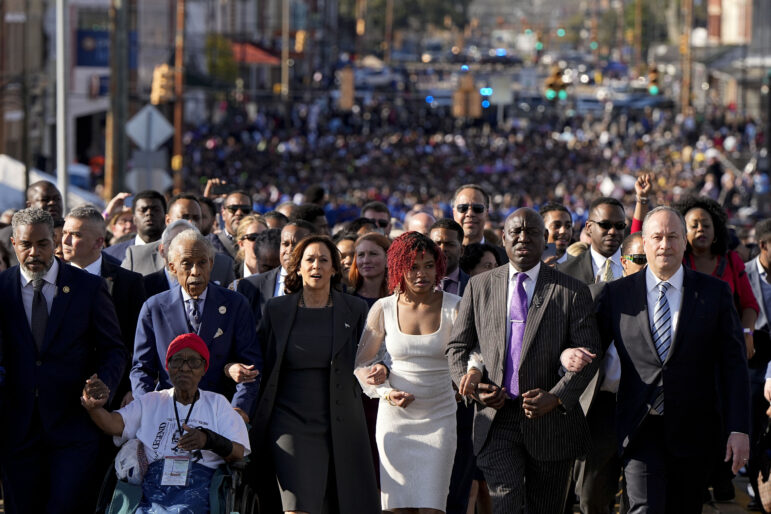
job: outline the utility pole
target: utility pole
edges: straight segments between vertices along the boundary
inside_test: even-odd
[[[22,127],[21,154],[21,159],[24,165],[24,192],[29,188],[29,176],[31,161],[29,153],[29,118],[30,114],[29,97],[29,89],[27,59],[27,53],[29,30],[28,32],[30,11],[29,1],[24,3],[25,11],[22,40],[22,58],[21,97],[23,114]]]
[[[128,146],[125,134],[125,126],[127,121],[128,103],[128,9],[127,0],[112,0],[110,10],[111,50],[110,77],[110,110],[107,115],[106,128],[105,189],[104,195],[106,200],[112,198],[122,190],[125,176]]]
[[[691,88],[692,55],[691,52],[691,35],[693,24],[693,0],[682,0],[683,30],[681,36],[681,42],[680,49],[682,57],[681,106],[681,114],[687,114],[690,106]]]
[[[390,64],[393,41],[393,11],[394,7],[393,0],[386,0],[385,26],[384,53],[384,59],[387,64]]]
[[[68,131],[67,107],[68,59],[67,33],[69,26],[68,21],[66,0],[56,0],[56,119],[57,185],[62,197],[63,212],[68,212]]]
[[[289,13],[290,4],[289,0],[284,0],[282,3],[282,30],[281,39],[282,43],[281,54],[281,94],[282,100],[286,102],[288,100],[289,90],[289,28],[290,22],[289,18],[290,12]]]
[[[174,112],[174,127],[173,154],[171,165],[173,172],[174,193],[177,194],[184,190],[184,181],[182,176],[183,148],[182,142],[184,101],[183,97],[184,75],[184,49],[185,27],[185,0],[177,0],[176,26],[175,45],[175,63],[174,86],[175,95]]]
[[[5,53],[7,33],[5,25],[5,12],[6,4],[5,0],[0,0],[0,154],[5,153],[5,134],[4,111],[6,79],[6,66]]]
[[[636,76],[642,76],[643,70],[642,47],[642,0],[635,0],[635,20],[634,35],[635,57]]]

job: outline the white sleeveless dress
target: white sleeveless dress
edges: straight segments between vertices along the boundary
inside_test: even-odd
[[[381,501],[383,509],[406,508],[431,508],[445,511],[456,446],[456,404],[445,349],[450,336],[460,297],[444,292],[440,327],[437,332],[427,335],[408,335],[400,331],[397,316],[397,295],[392,295],[378,301],[382,303],[386,350],[392,359],[389,381],[392,388],[414,394],[415,400],[405,408],[393,406],[384,400],[380,401],[376,429],[376,439],[380,457]]]

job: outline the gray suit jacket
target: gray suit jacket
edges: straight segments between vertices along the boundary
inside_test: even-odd
[[[592,264],[592,259],[590,250],[588,248],[585,252],[577,257],[569,257],[564,263],[556,265],[558,270],[575,278],[586,284],[591,284],[595,282],[595,275]]]
[[[157,241],[146,245],[130,246],[126,251],[126,255],[121,265],[124,268],[144,275],[148,275],[163,269],[165,265],[164,261],[158,250],[161,241]],[[216,252],[210,279],[211,282],[226,287],[235,280],[233,269],[233,261],[227,256]]]
[[[768,318],[760,281],[761,279],[758,269],[758,257],[757,257],[746,264],[745,269],[754,295],[759,305],[760,309],[756,320],[755,327],[756,330],[767,328],[768,322]]]
[[[549,391],[560,399],[565,410],[557,409],[538,419],[522,419],[523,442],[529,454],[539,460],[564,460],[578,457],[589,451],[590,437],[583,411],[578,406],[578,399],[597,369],[599,358],[578,373],[569,372],[560,377],[560,353],[568,347],[587,347],[594,353],[601,353],[599,336],[592,310],[592,300],[587,287],[575,279],[542,264],[528,312],[519,369],[519,382],[521,391],[539,388]],[[466,371],[469,354],[477,348],[481,351],[484,360],[488,382],[500,385],[503,379],[507,347],[506,341],[508,273],[508,263],[491,271],[472,277],[465,291],[446,351],[453,380],[458,384]],[[489,430],[497,411],[478,404],[474,422],[474,452],[479,453],[486,441]]]
[[[538,460],[562,460],[576,458],[586,453],[590,443],[589,431],[583,411],[578,406],[578,399],[597,370],[599,358],[578,373],[569,372],[560,377],[560,355],[565,348],[585,347],[596,353],[601,353],[599,335],[592,311],[592,300],[587,287],[575,279],[546,266],[541,266],[527,317],[519,367],[519,383],[521,392],[539,388],[550,392],[560,399],[565,410],[556,409],[545,416],[535,419],[524,419],[522,426],[523,441],[528,453]],[[453,380],[458,384],[465,373],[470,353],[478,348],[484,359],[488,382],[501,385],[506,357],[506,336],[509,263],[473,277],[466,288],[446,351]],[[484,445],[497,410],[478,405],[474,423],[474,453],[478,453]]]

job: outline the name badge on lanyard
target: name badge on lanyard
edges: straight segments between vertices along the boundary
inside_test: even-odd
[[[177,486],[186,487],[189,482],[192,465],[192,456],[188,454],[185,456],[168,456],[164,457],[164,464],[161,481],[161,486]],[[183,423],[180,422],[179,414],[176,405],[177,401],[175,392],[172,399],[179,436],[181,439],[183,432]],[[191,404],[184,422],[185,426],[188,422],[194,406],[198,398],[198,391]]]
[[[161,486],[176,486],[187,487],[189,480],[192,460],[190,456],[168,456],[164,458],[164,464],[161,482]]]

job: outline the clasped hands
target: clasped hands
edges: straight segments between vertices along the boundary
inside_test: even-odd
[[[106,384],[98,378],[97,374],[93,374],[87,381],[82,392],[81,403],[86,410],[92,410],[104,406],[108,401],[110,394],[110,390]]]
[[[414,395],[406,392],[394,389],[392,389],[387,392],[383,398],[385,400],[391,405],[404,408],[414,401]],[[366,383],[373,386],[382,385],[388,376],[388,371],[385,365],[381,363],[378,363],[370,367],[366,379]]]

